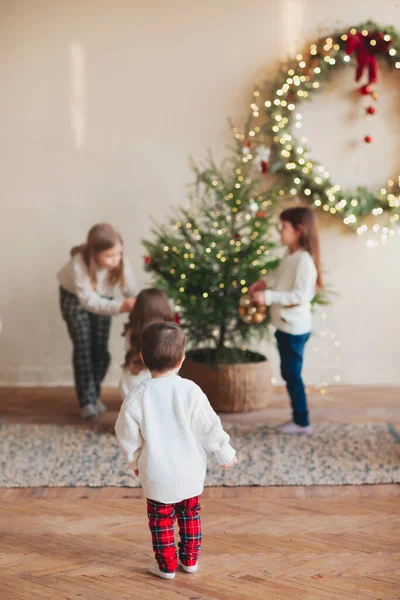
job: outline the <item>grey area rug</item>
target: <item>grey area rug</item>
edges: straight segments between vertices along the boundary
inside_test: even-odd
[[[316,424],[312,436],[280,436],[266,426],[234,425],[224,425],[232,439],[232,444],[238,452],[239,464],[231,469],[225,470],[210,456],[206,486],[275,486],[286,485],[295,486],[400,483],[400,433],[390,424]],[[139,481],[129,471],[112,429],[94,426],[90,428],[67,426],[1,423],[0,428],[0,487],[73,487],[80,486],[101,487],[106,486],[129,487],[140,487]]]

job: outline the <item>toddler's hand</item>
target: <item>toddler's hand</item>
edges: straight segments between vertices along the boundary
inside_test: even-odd
[[[254,294],[256,292],[261,292],[265,290],[266,288],[266,284],[264,280],[262,279],[260,279],[255,282],[249,287],[249,292],[250,294]]]
[[[222,465],[222,468],[228,468],[232,467],[238,463],[238,460],[236,456],[235,457],[231,463],[226,465]]]

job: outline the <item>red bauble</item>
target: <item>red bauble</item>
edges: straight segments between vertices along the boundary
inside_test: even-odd
[[[252,145],[251,141],[247,141],[246,146],[250,149]]]
[[[264,174],[268,173],[269,165],[267,161],[262,160],[261,163],[261,169]]]
[[[360,88],[359,89],[359,93],[362,95],[368,95],[372,93],[372,91],[371,86],[367,85],[365,85]]]
[[[242,235],[239,233],[235,233],[234,238],[237,239],[241,239]]]
[[[366,110],[367,114],[372,115],[374,115],[376,111],[375,107],[371,106],[367,107]]]
[[[147,254],[144,258],[144,261],[146,265],[147,265],[151,264],[152,260],[150,256],[148,255]]]
[[[258,211],[256,214],[257,218],[261,218],[262,219],[266,217],[266,213],[263,211]]]
[[[373,138],[371,137],[373,136],[368,135],[366,137],[365,135],[364,141],[367,143],[371,143]]]
[[[181,318],[179,314],[177,312],[174,317],[174,322],[178,325],[180,325]]]

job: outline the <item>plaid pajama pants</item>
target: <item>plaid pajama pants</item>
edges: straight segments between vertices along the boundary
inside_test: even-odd
[[[150,529],[152,536],[153,548],[156,560],[161,571],[166,572],[175,572],[178,565],[174,534],[174,525],[176,517],[178,521],[180,540],[179,545],[179,559],[185,566],[192,566],[196,564],[201,545],[202,536],[201,532],[200,505],[200,497],[197,496],[174,504],[164,504],[147,498],[147,509]]]
[[[86,311],[80,303],[77,297],[64,289],[60,287],[60,305],[63,318],[66,322],[69,334],[73,344],[73,365],[75,385],[78,399],[81,407],[91,404],[95,404],[100,395],[100,386],[106,374],[111,359],[108,349],[108,345],[111,317],[93,314]]]

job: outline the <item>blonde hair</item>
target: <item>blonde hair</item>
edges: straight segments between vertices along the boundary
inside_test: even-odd
[[[104,223],[94,225],[89,231],[86,242],[83,244],[73,247],[70,252],[71,256],[81,253],[89,272],[90,279],[93,289],[96,289],[97,283],[97,264],[96,257],[99,253],[112,248],[119,244],[123,247],[123,241],[121,236],[111,225]],[[111,270],[108,276],[108,280],[111,285],[115,285],[119,282],[123,290],[125,286],[123,255],[119,264],[116,268]]]

